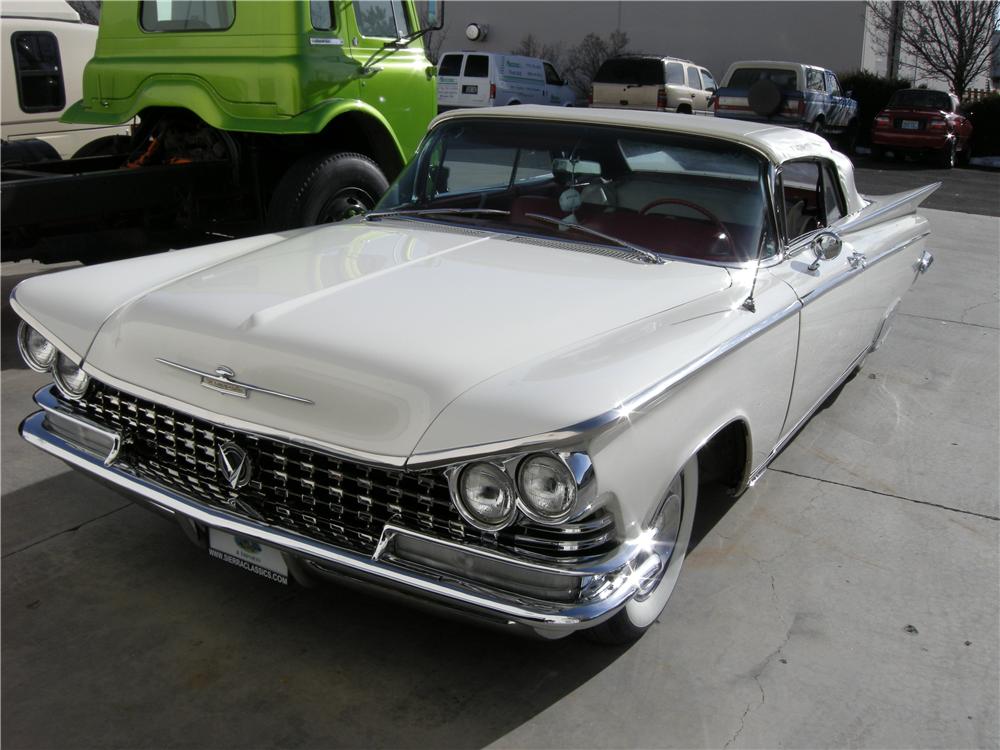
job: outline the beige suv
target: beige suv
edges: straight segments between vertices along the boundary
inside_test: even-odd
[[[607,59],[594,78],[591,94],[591,106],[595,107],[652,110],[707,114],[709,110],[709,101],[718,86],[708,69],[690,61],[671,57],[637,56],[625,56]]]

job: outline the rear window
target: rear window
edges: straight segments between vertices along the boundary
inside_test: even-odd
[[[759,80],[772,80],[781,90],[788,91],[797,90],[797,76],[795,71],[791,70],[763,68],[742,68],[735,70],[728,84],[730,88],[748,89]]]
[[[918,90],[902,90],[894,93],[889,102],[889,106],[906,107],[951,111],[951,98],[944,92],[916,89]]]
[[[485,55],[469,55],[466,59],[464,74],[467,77],[484,78],[488,78],[489,72],[489,57]]]
[[[459,76],[461,72],[462,55],[453,54],[451,55],[445,55],[442,60],[440,67],[439,74],[443,76]]]
[[[235,16],[235,0],[142,0],[140,8],[140,24],[143,30],[154,32],[219,31],[228,29],[232,26]]]
[[[664,85],[664,69],[663,62],[658,59],[626,58],[609,59],[602,65],[594,79],[594,83],[617,83],[635,85]]]

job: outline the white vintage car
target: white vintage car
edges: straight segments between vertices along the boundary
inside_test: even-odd
[[[604,642],[635,639],[656,620],[675,586],[688,547],[700,484],[710,480],[744,492],[810,416],[881,342],[900,297],[933,260],[925,248],[929,224],[914,209],[935,187],[867,200],[855,188],[851,163],[813,134],[765,125],[637,111],[524,107],[450,112],[436,120],[417,154],[375,211],[339,224],[255,237],[31,278],[16,287],[10,302],[23,321],[18,340],[27,364],[54,377],[20,430],[30,443],[177,519],[193,541],[217,557],[279,581],[327,577],[370,585],[516,629],[556,638],[582,628]]]

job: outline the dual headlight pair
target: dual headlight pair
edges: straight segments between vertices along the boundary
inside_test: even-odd
[[[535,453],[518,460],[496,463],[489,461],[476,461],[453,470],[451,484],[453,497],[462,516],[473,525],[483,530],[496,531],[513,523],[519,509],[530,519],[539,523],[554,525],[562,523],[569,519],[576,508],[580,485],[575,472],[559,455],[550,453]],[[573,454],[577,458],[585,460],[589,468],[589,460],[582,454]]]
[[[80,367],[60,351],[40,333],[22,321],[19,325],[17,337],[18,348],[27,365],[32,369],[39,372],[51,372],[56,386],[63,395],[72,400],[80,399],[86,392],[90,378]]]

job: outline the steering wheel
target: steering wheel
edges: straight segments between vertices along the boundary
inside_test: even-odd
[[[683,206],[691,209],[705,216],[717,226],[721,231],[721,235],[720,239],[725,239],[731,254],[734,258],[738,257],[738,253],[729,230],[723,222],[709,210],[697,204],[686,200],[674,198],[659,198],[643,206],[639,211],[639,215],[644,215],[653,208],[662,205],[674,204]]]

